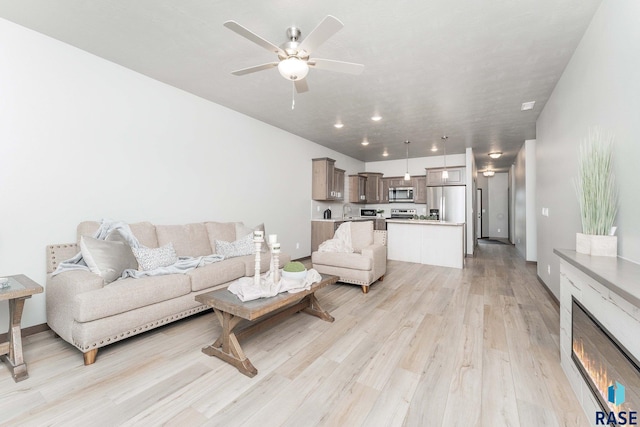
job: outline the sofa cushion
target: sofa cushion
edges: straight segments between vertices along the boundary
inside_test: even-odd
[[[234,222],[220,223],[222,222],[206,222],[205,225],[211,247],[215,254],[216,247],[215,242],[217,240],[231,242],[236,240],[236,223]]]
[[[213,253],[212,247],[209,241],[207,229],[204,223],[194,223],[183,225],[156,225],[156,232],[159,246],[161,246],[172,243],[177,255],[182,256],[196,257],[200,256],[209,255]]]
[[[132,251],[131,247],[126,242],[100,240],[86,236],[81,236],[80,245],[82,256],[91,272],[97,274],[103,278],[105,284],[109,284],[120,277],[125,269],[138,269],[138,262]]]
[[[312,262],[315,268],[316,264],[333,266],[357,270],[371,270],[373,267],[373,259],[360,255],[362,254],[352,253],[326,252],[314,252],[312,255]]]
[[[158,242],[156,234],[155,226],[149,222],[141,222],[137,223],[129,224],[130,229],[141,245],[148,247],[154,248],[158,247]],[[77,228],[77,243],[79,244],[81,235],[93,237],[101,224],[96,221],[82,221]]]
[[[244,276],[251,277],[255,275],[255,254],[251,255],[242,256],[237,258],[233,258],[234,260],[238,260],[244,263],[245,267],[245,271]],[[268,271],[270,267],[271,257],[270,251],[265,254],[261,254],[260,265],[260,269],[261,273]],[[282,269],[286,263],[290,262],[291,260],[290,256],[284,253],[280,253],[279,260],[279,268]]]
[[[352,246],[355,252],[360,253],[364,247],[370,246],[373,242],[373,221],[352,221],[351,224],[351,232]]]
[[[74,319],[79,322],[86,322],[107,317],[178,297],[187,294],[191,291],[190,279],[185,275],[175,274],[150,277],[144,277],[139,279],[131,278],[118,280],[100,289],[81,293],[75,296],[74,313]]]
[[[138,248],[132,248],[132,251],[139,264],[139,270],[146,271],[154,270],[158,268],[170,266],[178,261],[178,259],[174,249],[171,243],[169,243],[159,248],[147,248],[142,246]]]
[[[237,279],[245,275],[245,264],[237,258],[232,259],[226,259],[222,261],[212,263],[192,270],[186,274],[191,280],[191,291],[199,291]]]

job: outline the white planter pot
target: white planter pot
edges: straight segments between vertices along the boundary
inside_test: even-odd
[[[576,233],[576,252],[594,256],[602,256],[617,257],[617,236],[599,235],[591,235],[580,233]]]

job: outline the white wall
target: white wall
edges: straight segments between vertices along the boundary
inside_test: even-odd
[[[296,258],[310,255],[311,158],[329,156],[350,173],[364,169],[363,163],[281,130],[151,79],[67,45],[0,19],[0,164],[0,275],[24,274],[45,285],[45,245],[72,242],[76,239],[76,225],[83,220],[117,219],[129,222],[148,221],[159,224],[178,224],[205,220],[244,221],[248,226],[264,222],[268,233],[278,233],[284,251]],[[22,326],[45,323],[45,297],[41,294],[26,302]],[[7,328],[7,302],[0,302],[0,331]]]
[[[514,197],[514,235],[514,242],[519,253],[528,261],[537,261],[536,246],[537,238],[536,227],[535,182],[536,167],[535,146],[536,140],[526,140],[517,155],[514,170],[514,183],[512,193]]]
[[[488,215],[489,227],[489,236],[495,238],[508,238],[508,201],[509,173],[496,173],[493,177],[489,178],[489,199],[488,203],[491,208],[490,215]]]
[[[638,22],[640,3],[636,0],[604,0],[544,108],[537,122],[537,170],[538,274],[555,295],[559,297],[559,261],[553,253],[554,248],[575,249],[575,234],[581,230],[578,205],[571,179],[577,175],[577,155],[580,141],[586,138],[590,127],[597,126],[615,134],[614,170],[619,187],[620,205],[617,219],[619,256],[640,263],[640,198],[638,194],[640,147],[640,121],[637,116],[640,109],[640,80],[637,73],[640,68],[640,26]],[[540,212],[542,208],[549,208],[549,217],[543,217]]]
[[[466,255],[473,256],[477,242],[476,231],[476,226],[477,218],[476,211],[477,169],[472,148],[469,146],[466,150],[466,161],[467,167],[465,176],[466,184],[466,208],[467,212],[466,219]]]

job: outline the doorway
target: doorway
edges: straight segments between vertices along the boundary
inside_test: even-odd
[[[482,233],[482,215],[483,211],[482,206],[482,190],[483,189],[479,188],[477,189],[476,200],[477,223],[476,226],[476,237],[479,239],[483,238]]]

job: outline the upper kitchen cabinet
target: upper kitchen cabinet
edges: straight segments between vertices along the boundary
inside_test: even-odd
[[[426,203],[426,183],[427,179],[426,176],[416,176],[411,179],[414,190],[414,203]]]
[[[366,199],[365,198],[366,203],[381,203],[383,199],[383,190],[382,173],[367,172],[358,174],[366,177],[365,191]]]
[[[465,167],[459,167],[457,168],[447,168],[448,178],[446,179],[442,177],[442,174],[445,169],[426,169],[426,185],[429,186],[456,185],[465,185]]]
[[[328,158],[317,158],[312,160],[312,199],[320,201],[339,201],[344,199],[344,177],[345,171],[335,167],[335,160]]]
[[[349,203],[367,203],[366,187],[367,183],[367,177],[363,175],[360,174],[356,175],[349,175]]]

